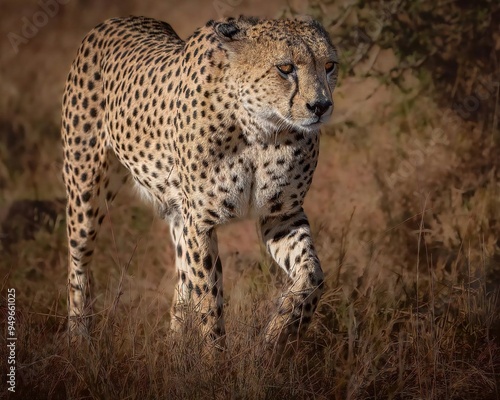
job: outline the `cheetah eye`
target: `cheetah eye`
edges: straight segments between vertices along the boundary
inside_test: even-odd
[[[295,68],[293,64],[285,64],[281,65],[278,65],[277,68],[282,74],[288,75],[294,72]]]
[[[337,66],[337,63],[335,62],[327,62],[325,66],[326,73],[329,74],[335,71]]]

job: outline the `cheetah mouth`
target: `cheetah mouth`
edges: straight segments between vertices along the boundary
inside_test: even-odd
[[[286,121],[288,128],[293,132],[301,132],[305,134],[312,134],[317,133],[320,129],[324,122],[320,118],[311,120],[309,119],[296,121],[288,120]]]
[[[289,130],[293,132],[312,133],[318,132],[319,130],[326,120],[326,119],[322,117],[310,118],[312,117],[296,120],[289,117],[283,117],[279,115],[274,115],[273,118],[267,119],[268,123],[270,123],[272,131],[284,131]]]
[[[299,125],[303,128],[310,131],[317,130],[323,125],[325,121],[320,117],[318,117],[318,118],[311,121],[309,120]]]
[[[318,118],[318,120],[311,122],[307,124],[304,125],[307,127],[314,127],[319,126],[323,123],[320,118],[319,120]]]

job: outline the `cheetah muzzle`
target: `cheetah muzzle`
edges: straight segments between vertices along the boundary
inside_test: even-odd
[[[290,277],[291,285],[282,296],[276,314],[269,323],[266,333],[268,344],[282,344],[299,336],[309,324],[323,290],[323,273],[312,242],[309,223],[302,206],[317,164],[320,127],[333,111],[332,95],[338,76],[338,56],[326,32],[318,22],[311,20],[267,20],[243,17],[209,22],[186,40],[181,40],[168,23],[141,17],[109,19],[95,28],[83,40],[68,76],[63,99],[62,128],[64,155],[63,177],[67,190],[67,225],[69,245],[69,333],[87,333],[92,307],[89,268],[98,231],[108,207],[122,185],[131,177],[145,198],[149,200],[169,224],[176,255],[178,281],[172,304],[171,328],[182,328],[187,305],[195,310],[203,335],[216,345],[224,344],[222,269],[217,247],[216,227],[241,218],[251,217],[257,220],[266,248],[275,261]]]

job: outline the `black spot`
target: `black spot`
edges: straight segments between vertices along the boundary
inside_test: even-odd
[[[216,271],[220,273],[222,272],[222,266],[220,258],[218,256],[216,263]]]
[[[221,218],[220,217],[219,214],[212,210],[209,209],[207,210],[208,214],[209,214],[213,217],[217,219]]]
[[[293,228],[295,228],[306,225],[307,227],[308,223],[307,219],[303,218],[300,219],[292,223],[291,226]]]
[[[286,230],[281,230],[283,231],[279,231],[274,235],[273,239],[274,241],[278,241],[285,237],[290,232]]]
[[[203,266],[205,270],[209,271],[211,270],[213,266],[212,259],[211,255],[207,255],[203,260]]]
[[[310,236],[306,233],[302,233],[298,238],[297,241],[300,242],[303,240],[308,238]]]
[[[222,204],[223,204],[224,207],[230,211],[234,211],[235,207],[234,204],[233,204],[229,202],[225,199]]]
[[[273,205],[270,210],[271,212],[272,213],[281,211],[283,204],[281,203],[277,203]]]
[[[287,255],[284,261],[284,265],[287,271],[290,269],[290,259],[289,255]]]

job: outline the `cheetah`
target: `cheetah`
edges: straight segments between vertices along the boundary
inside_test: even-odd
[[[310,322],[324,288],[324,276],[311,237],[310,227],[302,206],[317,164],[319,148],[319,130],[333,112],[332,96],[338,76],[338,54],[324,28],[313,19],[273,20],[243,17],[210,21],[183,41],[167,23],[146,17],[111,18],[97,26],[84,38],[69,72],[62,103],[63,176],[67,193],[67,229],[69,246],[68,293],[69,333],[79,337],[89,332],[92,312],[90,265],[99,228],[113,199],[126,180],[133,180],[143,195],[169,225],[176,256],[175,263],[178,279],[171,307],[170,327],[177,332],[184,326],[187,306],[191,307],[206,343],[224,348],[225,328],[223,313],[222,265],[218,253],[216,227],[243,218],[255,218],[267,251],[290,278],[290,285],[279,299],[276,314],[270,319],[265,332],[266,343],[274,346],[296,340],[301,336]]]

